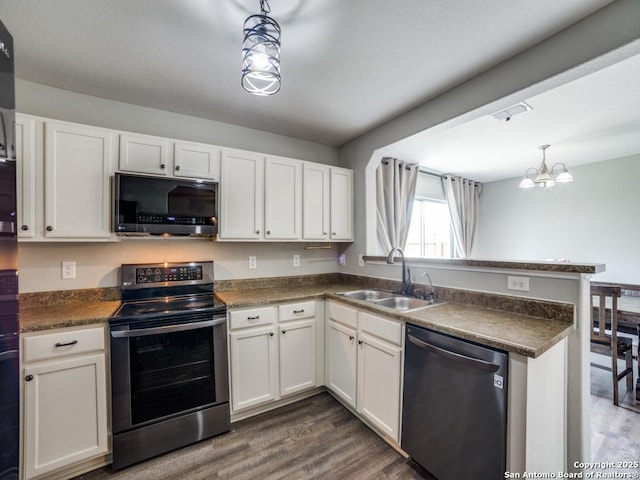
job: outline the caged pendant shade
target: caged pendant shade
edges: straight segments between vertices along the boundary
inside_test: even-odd
[[[242,71],[242,86],[248,92],[256,95],[267,96],[276,94],[280,89],[281,80],[280,71],[280,41],[281,29],[277,22],[268,15],[270,8],[266,0],[260,0],[260,14],[252,15],[245,20],[243,29],[244,37],[242,51],[243,58]]]

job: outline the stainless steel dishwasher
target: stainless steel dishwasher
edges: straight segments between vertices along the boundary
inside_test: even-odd
[[[476,478],[489,479],[504,478],[506,451],[506,416],[508,361],[507,353],[441,334],[419,327],[407,324],[406,333],[401,447],[417,463],[426,469],[439,480],[455,480]]]

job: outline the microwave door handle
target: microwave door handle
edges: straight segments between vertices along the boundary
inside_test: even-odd
[[[186,324],[172,325],[157,327],[134,330],[111,331],[111,336],[115,338],[124,338],[146,336],[169,333],[192,330],[214,326],[222,325],[226,322],[226,318],[220,318],[202,322],[194,322]]]

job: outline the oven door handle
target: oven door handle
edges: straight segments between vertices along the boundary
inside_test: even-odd
[[[111,331],[111,336],[115,338],[123,338],[145,336],[192,330],[209,327],[221,325],[226,322],[226,318],[220,318],[201,322],[194,322],[185,324],[171,325],[134,330],[123,330]]]

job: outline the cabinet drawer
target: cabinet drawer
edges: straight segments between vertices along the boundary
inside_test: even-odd
[[[24,336],[24,362],[31,362],[95,351],[105,350],[105,335],[103,327],[95,328],[60,331],[54,333],[29,336]]]
[[[363,312],[358,312],[359,317],[358,324],[360,330],[373,335],[397,345],[401,345],[402,339],[402,325],[400,322],[386,319]]]
[[[357,317],[358,313],[356,309],[333,302],[329,302],[328,307],[328,316],[330,319],[348,326],[354,329],[357,329],[358,322]]]
[[[271,324],[275,323],[275,307],[265,307],[261,308],[257,308],[229,311],[230,329],[236,329]]]
[[[293,304],[279,305],[279,321],[284,321],[308,318],[315,317],[315,313],[316,301],[311,301],[307,302],[302,302]]]

